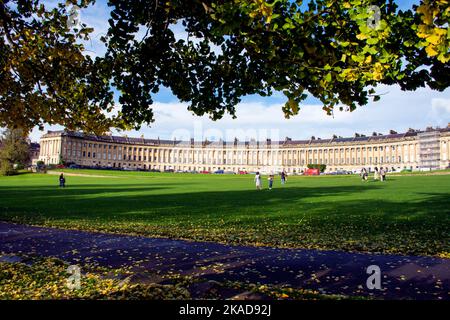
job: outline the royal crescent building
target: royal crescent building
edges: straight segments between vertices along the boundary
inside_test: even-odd
[[[308,164],[324,164],[329,172],[342,170],[356,171],[364,167],[372,171],[375,167],[383,167],[396,171],[406,169],[418,170],[424,169],[444,169],[450,166],[450,124],[445,128],[428,128],[424,130],[410,130],[404,133],[392,132],[386,135],[376,134],[365,136],[357,134],[353,137],[344,138],[340,137],[325,139],[294,140],[287,138],[283,141],[253,141],[240,141],[236,139],[230,142],[218,141],[185,141],[135,138],[109,135],[99,136],[69,131],[49,131],[41,137],[39,159],[46,164],[66,163],[89,167],[114,168],[133,170],[215,171],[220,170],[232,172],[246,171],[277,172],[283,170],[289,173],[299,173],[306,169]]]

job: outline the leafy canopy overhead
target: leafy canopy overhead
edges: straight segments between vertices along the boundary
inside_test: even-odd
[[[345,1],[329,0],[296,1],[282,0],[236,0],[148,1],[110,0],[111,13],[108,32],[102,39],[106,46],[106,53],[94,59],[85,54],[81,40],[88,39],[91,30],[85,25],[72,27],[68,23],[69,8],[63,3],[51,10],[44,7],[39,0],[7,0],[0,3],[0,126],[18,126],[28,129],[46,123],[63,125],[71,129],[102,132],[112,127],[124,129],[137,128],[154,120],[152,109],[153,97],[162,86],[169,88],[179,100],[189,102],[189,109],[197,115],[207,114],[214,120],[219,119],[227,112],[235,117],[235,108],[243,96],[251,94],[270,95],[275,91],[283,92],[288,100],[282,110],[288,118],[299,112],[301,102],[310,94],[320,100],[326,113],[331,114],[335,107],[347,106],[350,111],[372,99],[380,99],[373,88],[380,84],[398,84],[404,91],[426,86],[439,91],[449,87],[450,38],[449,23],[450,11],[449,0],[424,0],[407,11],[400,11],[394,1],[352,0]],[[183,39],[177,38],[172,28],[182,25],[189,37]],[[89,0],[71,0],[70,4],[85,8],[95,1]],[[118,104],[113,110],[113,89],[119,93]]]

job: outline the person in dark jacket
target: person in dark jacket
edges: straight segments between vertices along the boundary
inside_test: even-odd
[[[368,174],[366,169],[364,168],[362,168],[361,173],[360,173],[362,181],[367,181],[368,179]]]
[[[59,186],[63,188],[65,187],[65,178],[62,172],[59,177]]]
[[[281,177],[281,183],[283,186],[286,182],[286,178],[287,176],[285,172],[283,171],[282,170]]]
[[[386,171],[382,166],[380,169],[380,179],[381,181],[385,181],[386,179]]]
[[[273,186],[274,176],[273,174],[270,174],[268,178],[269,190],[271,190]]]

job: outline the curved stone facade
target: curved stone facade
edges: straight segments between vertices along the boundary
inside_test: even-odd
[[[305,140],[264,141],[202,142],[119,137],[115,136],[97,136],[68,131],[50,131],[41,137],[39,159],[48,164],[57,164],[63,161],[83,166],[119,168],[137,170],[213,171],[220,170],[237,172],[244,171],[278,172],[284,170],[289,173],[300,173],[310,164],[326,164],[326,171],[348,170],[355,171],[364,167],[371,170],[376,167],[385,167],[396,170],[409,169],[416,170],[420,168],[443,169],[450,165],[450,127],[442,129],[428,129],[424,131],[410,131],[405,133],[373,136],[359,136],[348,138],[317,139]]]

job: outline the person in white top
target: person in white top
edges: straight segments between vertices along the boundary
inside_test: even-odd
[[[374,178],[373,176],[374,180],[378,180],[379,178],[379,172],[377,167],[375,167],[374,170]]]
[[[256,189],[259,190],[261,190],[261,177],[258,171],[255,176]]]

